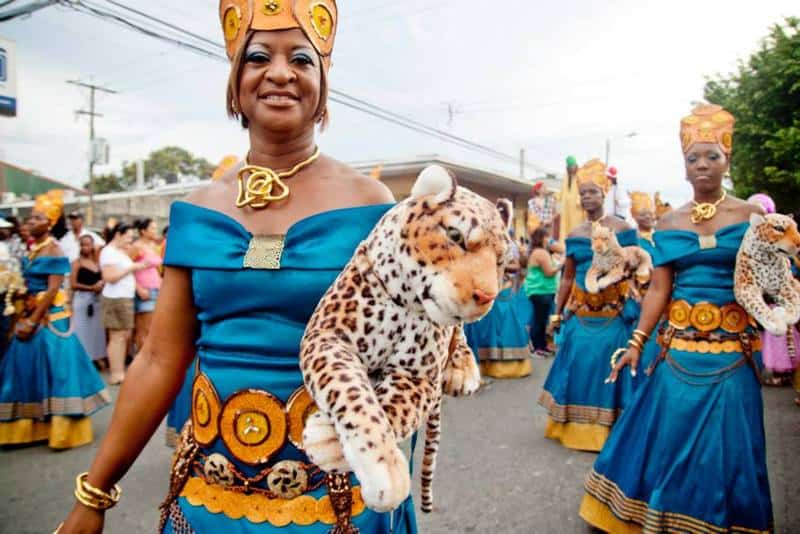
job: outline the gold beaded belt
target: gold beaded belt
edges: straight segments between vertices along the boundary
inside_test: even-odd
[[[744,348],[738,335],[720,336],[702,336],[697,332],[675,331],[670,340],[669,347],[678,350],[688,352],[718,354],[736,352],[743,352]],[[753,338],[750,346],[751,350],[756,351],[761,350],[762,346],[760,337]],[[663,346],[666,341],[664,334],[659,334],[658,339],[659,344]]]
[[[358,488],[352,488],[347,474],[325,474],[314,464],[293,460],[282,460],[249,476],[237,468],[232,460],[218,452],[206,454],[199,447],[210,447],[219,437],[235,460],[254,467],[263,467],[288,441],[302,451],[302,435],[306,419],[318,410],[304,386],[299,386],[285,404],[269,391],[248,389],[233,393],[223,404],[210,380],[204,373],[196,372],[192,390],[191,416],[181,433],[173,463],[169,496],[161,506],[164,523],[171,503],[179,496],[185,497],[192,505],[203,506],[213,513],[222,512],[234,519],[245,517],[257,523],[266,522],[280,527],[292,523],[304,525],[320,522],[337,525],[341,532],[355,532],[349,519],[366,509]],[[306,494],[319,488],[327,484],[328,494],[319,499]]]
[[[622,281],[608,287],[597,293],[591,293],[581,288],[576,284],[573,285],[568,303],[566,307],[568,311],[583,317],[613,317],[617,315],[621,309],[629,290],[628,281]]]
[[[693,305],[684,300],[676,300],[669,305],[667,313],[669,324],[677,330],[685,330],[691,327],[701,332],[711,332],[720,328],[726,332],[736,334],[743,332],[750,326],[755,327],[755,322],[738,303],[731,303],[721,306],[706,302],[700,302]]]

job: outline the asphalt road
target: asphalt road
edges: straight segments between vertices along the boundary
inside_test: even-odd
[[[420,532],[434,534],[469,533],[589,533],[588,529],[577,514],[582,492],[582,480],[594,461],[595,454],[570,451],[542,437],[546,414],[534,403],[551,361],[535,360],[534,374],[528,378],[509,381],[494,381],[473,398],[448,400],[445,410],[442,442],[434,485],[435,511],[428,515],[418,514]],[[96,449],[97,442],[89,446],[64,452],[52,452],[45,445],[0,451],[0,533],[50,533],[71,507],[74,476],[87,467]],[[800,410],[792,404],[793,392],[786,388],[764,388],[769,467],[777,533],[800,533]],[[164,433],[162,428],[153,438],[136,464],[122,482],[124,492],[122,504],[108,513],[106,533],[127,534],[154,532],[157,519],[156,507],[166,493],[171,450],[164,446]],[[94,417],[96,437],[104,435],[112,410],[105,409]],[[419,481],[414,481],[413,492],[418,495]]]

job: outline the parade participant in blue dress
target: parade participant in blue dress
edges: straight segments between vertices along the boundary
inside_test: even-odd
[[[604,164],[595,158],[586,163],[577,173],[581,206],[586,211],[588,220],[571,232],[566,241],[567,257],[556,301],[556,313],[552,318],[553,327],[560,328],[558,338],[561,342],[538,403],[548,410],[549,415],[545,432],[546,437],[558,440],[567,448],[592,451],[600,451],[611,428],[633,391],[632,378],[627,376],[617,384],[609,387],[603,380],[608,370],[608,358],[615,350],[624,345],[630,333],[630,327],[623,316],[623,310],[628,292],[627,279],[615,284],[596,294],[586,292],[584,280],[592,261],[591,226],[595,221],[616,232],[620,246],[636,245],[636,231],[619,218],[603,214],[604,195],[609,186]]]
[[[520,268],[520,250],[512,239],[510,254],[514,257],[508,263],[501,291],[489,313],[479,321],[464,326],[466,339],[481,366],[481,375],[496,378],[520,378],[528,375],[532,372],[531,351],[526,325],[519,317],[517,301],[515,297],[518,288],[517,279]],[[513,207],[509,199],[499,199],[496,205],[510,234],[513,214]]]
[[[176,451],[169,493],[162,507],[162,533],[214,532],[323,534],[330,531],[404,534],[417,532],[411,498],[391,513],[377,513],[365,507],[357,480],[345,475],[323,473],[309,462],[302,449],[302,433],[306,418],[314,411],[299,369],[299,346],[307,322],[320,299],[393,200],[387,187],[320,153],[315,143],[315,126],[327,120],[327,75],[338,18],[334,0],[255,3],[251,0],[221,0],[220,14],[232,67],[228,95],[228,110],[246,125],[250,142],[245,164],[172,206],[164,278],[148,340],[128,371],[108,433],[89,472],[78,477],[75,507],[61,529],[62,534],[101,531],[105,510],[116,503],[116,483],[129,468],[160,423],[184,382],[186,370],[195,360],[190,419],[184,427]]]
[[[62,287],[64,277],[72,268],[49,231],[59,218],[63,204],[60,191],[53,191],[37,198],[28,228],[35,241],[22,264],[27,293],[25,311],[16,324],[14,337],[0,366],[0,445],[22,444],[46,441],[53,449],[66,449],[91,443],[93,437],[90,415],[110,402],[110,395],[77,336],[72,332],[70,313],[66,307],[67,297]]]
[[[653,197],[645,192],[633,191],[628,193],[631,203],[630,213],[636,223],[638,231],[638,245],[653,258],[655,253],[654,229],[656,222],[656,205]],[[659,350],[657,340],[651,337],[645,345],[641,359],[641,366],[646,369],[655,358]],[[641,300],[645,297],[649,285],[649,281],[645,284],[640,285],[637,289]],[[637,306],[637,321],[641,307]],[[639,378],[646,378],[645,373]]]
[[[734,117],[717,105],[700,105],[680,125],[687,177],[693,188],[693,200],[661,219],[656,234],[656,269],[643,306],[642,315],[626,352],[614,368],[609,380],[619,380],[640,367],[641,346],[666,310],[669,322],[659,335],[660,353],[650,378],[641,384],[587,478],[580,516],[593,526],[612,533],[643,532],[772,532],[773,519],[766,463],[763,409],[759,379],[759,336],[743,308],[734,301],[734,271],[737,253],[751,214],[762,209],[727,195],[721,183],[730,161]]]

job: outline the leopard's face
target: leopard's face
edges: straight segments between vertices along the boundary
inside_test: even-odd
[[[487,314],[499,292],[510,249],[510,239],[498,211],[491,202],[457,185],[452,177],[439,167],[429,167],[420,176],[411,196],[394,208],[397,216],[386,217],[381,224],[386,225],[396,245],[390,253],[396,262],[377,263],[377,268],[384,278],[401,278],[401,291],[409,300],[420,304],[433,322],[443,326],[475,321]]]
[[[790,258],[796,255],[800,247],[800,233],[794,220],[790,217],[780,214],[768,214],[763,216],[752,216],[751,221],[751,230],[754,234],[754,243],[758,248],[782,255]]]
[[[592,224],[591,245],[593,253],[597,255],[605,255],[616,248],[619,248],[619,244],[613,231],[597,222]]]

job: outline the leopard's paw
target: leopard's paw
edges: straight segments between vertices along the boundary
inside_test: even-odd
[[[338,472],[342,473],[352,471],[345,458],[341,444],[332,421],[323,413],[318,411],[310,416],[306,422],[303,433],[303,447],[310,460],[321,469],[326,472]]]
[[[479,389],[481,379],[480,370],[471,354],[467,361],[461,365],[452,365],[445,368],[443,372],[443,390],[445,394],[456,397],[474,394]]]
[[[410,475],[408,463],[402,451],[393,442],[388,444],[381,450],[368,449],[364,452],[355,445],[345,445],[346,454],[361,485],[361,495],[367,507],[378,512],[387,512],[395,509],[408,498],[410,491]]]

